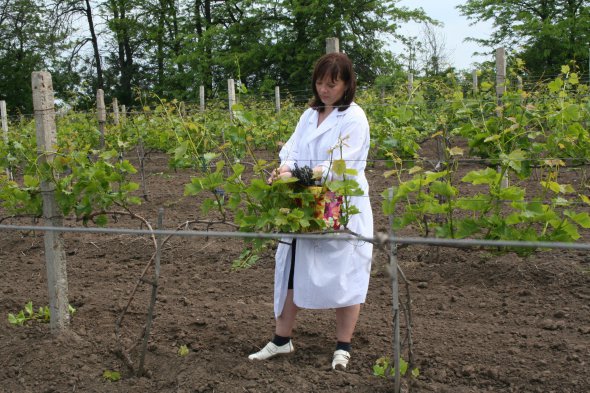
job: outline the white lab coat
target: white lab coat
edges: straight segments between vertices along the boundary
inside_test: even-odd
[[[300,167],[307,165],[312,168],[321,164],[324,170],[324,178],[333,176],[329,171],[331,157],[329,150],[337,146],[339,136],[345,139],[341,158],[339,147],[335,149],[331,160],[344,159],[348,168],[353,168],[359,171],[355,179],[364,191],[364,196],[351,197],[351,203],[359,209],[361,213],[351,216],[347,227],[352,231],[366,237],[373,237],[373,221],[368,184],[364,172],[370,144],[369,124],[363,110],[354,103],[347,110],[340,112],[335,108],[318,128],[318,112],[310,108],[303,113],[293,134],[280,151],[281,165],[287,165],[293,169],[296,162]],[[368,289],[372,257],[372,243],[355,240],[349,241],[298,239],[296,245],[296,257],[294,273],[294,303],[300,308],[318,309],[335,308],[364,303]],[[276,254],[274,300],[275,317],[280,316],[286,299],[291,260],[291,245],[280,242]],[[290,243],[291,239],[283,239],[284,242]]]

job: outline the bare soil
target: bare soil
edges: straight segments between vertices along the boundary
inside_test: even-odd
[[[138,378],[117,353],[115,323],[155,248],[148,237],[120,234],[65,234],[70,303],[77,309],[65,334],[51,334],[48,324],[30,322],[22,326],[11,326],[7,319],[8,313],[17,313],[30,300],[36,307],[48,304],[42,232],[2,231],[0,241],[0,392],[348,392],[393,392],[393,380],[374,376],[371,369],[378,358],[392,355],[392,292],[386,251],[376,248],[369,294],[357,327],[349,371],[336,373],[329,368],[335,344],[333,310],[302,310],[294,336],[295,353],[265,362],[248,362],[247,355],[263,346],[272,336],[274,325],[272,302],[274,249],[268,249],[254,267],[242,270],[232,270],[231,263],[243,251],[243,241],[232,238],[172,238],[164,248],[154,321],[145,359],[146,375]],[[560,250],[539,251],[527,257],[491,250],[410,246],[399,249],[398,260],[409,282],[413,322],[412,333],[415,362],[421,374],[410,383],[413,392],[535,392],[584,393],[590,391],[590,256],[589,252]],[[165,208],[165,227],[170,229],[198,215],[198,199],[182,197],[191,172],[169,170],[165,156],[153,154],[147,162],[149,200],[135,210],[155,225],[158,208]],[[141,331],[145,323],[151,287],[142,282],[122,323],[121,339],[137,370]],[[368,172],[375,217],[375,231],[387,231],[388,219],[381,212],[381,192],[394,182],[381,176],[385,169],[378,164]],[[121,217],[113,226],[139,228],[139,221]],[[109,381],[102,376],[105,370],[121,372],[120,381]],[[177,353],[182,345],[188,346],[189,355],[181,356]],[[407,302],[406,287],[401,286],[401,302]],[[29,224],[25,219],[3,222]],[[409,229],[401,235],[417,235]],[[82,225],[69,220],[66,225]]]

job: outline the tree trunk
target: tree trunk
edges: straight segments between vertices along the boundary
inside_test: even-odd
[[[89,0],[85,0],[86,10],[86,15],[88,23],[91,40],[93,48],[94,57],[96,65],[97,79],[97,83],[96,90],[100,89],[104,89],[103,73],[102,69],[102,65],[99,50],[97,36],[94,27],[91,5]]]

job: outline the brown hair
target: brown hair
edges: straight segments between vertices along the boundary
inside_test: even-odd
[[[345,83],[346,87],[343,96],[339,101],[335,103],[339,111],[343,111],[348,109],[355,96],[356,88],[356,78],[351,61],[347,55],[343,53],[330,53],[323,56],[316,62],[312,76],[312,83],[313,97],[309,105],[320,112],[324,110],[324,105],[319,96],[316,86],[316,81],[320,80],[327,76],[331,77],[332,81],[341,80]]]

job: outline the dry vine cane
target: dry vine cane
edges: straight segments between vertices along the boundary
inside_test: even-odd
[[[140,364],[137,371],[130,354],[141,342],[141,338],[145,338],[148,333],[148,329],[150,316],[153,312],[155,301],[153,297],[148,308],[148,320],[142,328],[141,333],[137,342],[127,349],[125,349],[122,340],[121,330],[123,321],[130,306],[141,283],[146,283],[152,285],[154,291],[157,290],[158,280],[150,280],[145,278],[147,272],[158,256],[158,250],[161,250],[173,236],[172,234],[159,241],[153,233],[150,236],[156,249],[147,263],[144,267],[130,295],[115,324],[115,334],[117,342],[117,347],[114,352],[125,364],[130,371],[139,375],[145,374],[145,370],[143,370],[143,359],[145,355],[145,348],[142,348],[142,352],[140,355]],[[214,221],[208,220],[196,219],[194,220],[189,220],[177,226],[176,231],[187,230],[191,224],[207,224],[207,231],[212,225],[219,224],[229,225],[235,228],[238,226],[225,221]],[[101,212],[95,214],[106,214],[115,216],[120,215],[128,215],[137,219],[151,231],[153,231],[152,227],[148,220],[136,214],[129,211],[113,211],[109,212]]]
[[[397,250],[402,246],[407,246],[407,244],[402,245],[392,244],[385,233],[377,233],[373,242],[375,246],[385,251],[388,256],[388,262],[387,267],[389,275],[393,277],[392,265],[395,265],[398,273],[398,281],[400,277],[405,285],[406,300],[399,303],[401,307],[398,311],[398,318],[402,312],[405,320],[405,337],[399,341],[400,359],[404,348],[407,346],[408,361],[408,367],[410,378],[415,367],[415,359],[413,349],[412,327],[413,323],[411,308],[412,300],[410,290],[410,282],[401,268],[398,263],[393,263],[397,258]],[[393,375],[393,368],[395,364],[400,365],[399,359],[395,362],[389,362],[384,374],[385,377]],[[411,381],[408,384],[408,393],[411,393],[413,385]],[[395,320],[395,315],[392,316]]]

